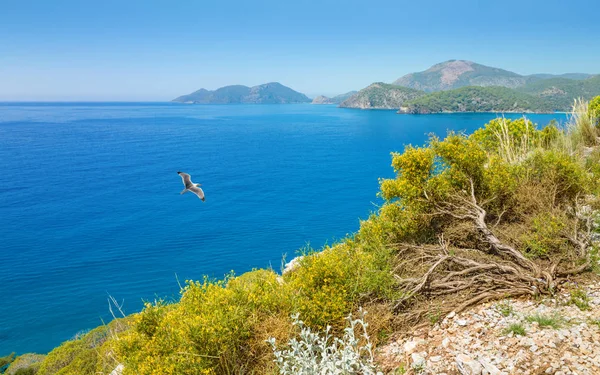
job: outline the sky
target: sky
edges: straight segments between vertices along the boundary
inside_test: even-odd
[[[309,96],[338,94],[360,89],[376,81],[391,82],[407,73],[424,70],[434,64],[451,59],[465,59],[523,74],[580,72],[600,74],[600,2],[596,0],[444,1],[418,0],[396,1],[213,0],[127,1],[101,0],[0,0],[0,101],[167,101],[202,88],[212,89],[231,84],[255,85],[277,81]]]

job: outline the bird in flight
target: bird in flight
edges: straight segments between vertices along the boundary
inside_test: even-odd
[[[201,184],[196,184],[192,183],[190,175],[186,173],[178,171],[177,173],[181,176],[183,183],[185,187],[181,192],[180,194],[183,194],[189,191],[195,194],[204,202],[205,200],[205,196],[203,190],[198,186],[201,186]]]

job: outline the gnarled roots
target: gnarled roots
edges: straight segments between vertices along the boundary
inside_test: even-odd
[[[398,244],[398,262],[394,272],[403,296],[395,302],[394,310],[399,313],[404,310],[409,320],[419,320],[425,311],[404,309],[418,300],[446,296],[454,302],[444,304],[441,313],[453,311],[459,312],[473,305],[496,299],[529,295],[533,296],[554,293],[557,281],[564,277],[584,272],[592,266],[589,251],[591,243],[591,212],[582,215],[582,210],[577,210],[577,226],[574,230],[574,236],[570,238],[578,258],[574,261],[560,258],[553,261],[535,261],[524,256],[522,252],[500,240],[486,222],[487,211],[476,201],[473,182],[469,193],[453,196],[450,201],[435,205],[435,215],[446,215],[454,220],[471,222],[479,236],[480,246],[475,249],[457,248],[440,236],[438,245],[424,245]],[[457,295],[461,297],[452,299],[449,295]]]

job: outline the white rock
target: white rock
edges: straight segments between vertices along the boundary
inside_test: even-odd
[[[421,367],[425,365],[426,361],[426,360],[422,355],[422,353],[412,353],[411,356],[412,362],[412,366],[415,367]]]
[[[303,256],[298,256],[294,258],[291,261],[285,264],[284,269],[281,274],[285,274],[294,270],[300,265],[300,261],[305,257]]]
[[[430,361],[436,363],[436,362],[440,362],[442,359],[442,357],[440,356],[432,356],[431,358],[430,356]]]
[[[457,325],[462,326],[466,326],[467,324],[467,320],[463,319],[460,319],[456,320]]]
[[[454,311],[453,311],[447,315],[448,320],[449,319],[453,319],[456,315],[456,312]]]
[[[442,345],[445,349],[446,348],[449,346],[450,342],[449,337],[448,339],[447,337],[442,340]]]
[[[501,371],[493,364],[486,359],[480,357],[479,362],[483,367],[483,374],[496,375],[501,375]]]
[[[403,345],[404,351],[407,353],[405,354],[410,354],[414,352],[417,346],[417,343],[414,341],[408,341]]]
[[[123,364],[119,364],[110,374],[111,375],[122,375],[124,369],[124,365]]]
[[[477,361],[464,354],[459,354],[456,358],[456,364],[457,368],[462,375],[481,375],[483,370],[483,366]]]

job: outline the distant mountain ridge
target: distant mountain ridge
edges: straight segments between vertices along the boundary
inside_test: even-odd
[[[527,77],[531,80],[532,79],[543,79],[560,78],[564,78],[574,80],[584,80],[589,78],[593,76],[592,74],[582,73],[566,73],[564,74],[534,74],[526,76]]]
[[[305,103],[312,102],[307,96],[277,82],[273,82],[251,87],[240,85],[225,86],[213,91],[201,89],[190,94],[173,99],[174,102],[197,104],[284,104]]]
[[[466,86],[502,86],[512,88],[524,85],[527,81],[527,78],[516,73],[497,68],[490,67],[465,60],[450,60],[435,65],[422,72],[411,73],[400,78],[393,82],[393,84],[412,88],[428,92],[448,90]]]
[[[357,91],[352,91],[332,97],[328,97],[326,96],[320,95],[314,98],[311,104],[339,104],[347,99],[353,95],[357,93]]]
[[[562,78],[574,80],[583,80],[591,77],[591,74],[579,73],[568,73],[559,75],[545,74],[522,75],[502,69],[488,66],[465,60],[451,60],[436,64],[424,71],[408,74],[394,81],[393,84],[413,88],[427,92],[431,92],[449,90],[467,86],[479,86],[483,87],[494,86],[499,86],[511,88],[517,88],[532,82],[541,80],[557,78]]]
[[[401,109],[403,113],[464,112],[492,111],[497,112],[539,112],[568,111],[576,98],[588,99],[600,94],[600,76],[583,73],[548,74],[522,75],[502,69],[488,66],[465,60],[449,60],[435,65],[424,71],[408,74],[391,83],[376,82],[357,92],[350,92],[333,97],[317,96],[312,101],[307,96],[277,82],[250,87],[239,85],[225,86],[213,91],[204,89],[174,99],[175,102],[199,104],[233,104],[237,103],[258,104],[282,104],[293,103],[336,104],[344,108],[375,109]]]

